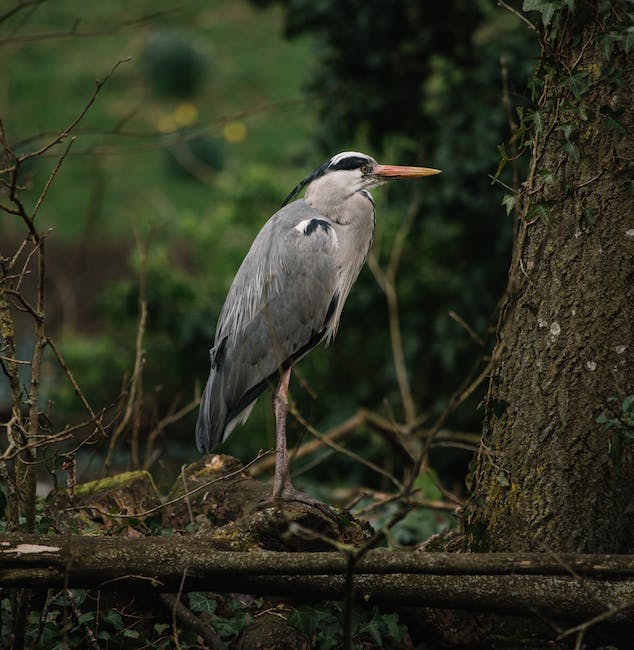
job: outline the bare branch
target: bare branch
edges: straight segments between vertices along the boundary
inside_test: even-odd
[[[299,411],[292,401],[289,404],[289,413],[304,427],[314,436],[324,444],[334,450],[345,455],[388,479],[391,482],[399,489],[403,488],[402,484],[397,478],[374,463],[343,447],[332,440],[329,440],[307,421]]]
[[[390,254],[387,270],[384,272],[381,268],[375,255],[371,252],[368,258],[368,265],[378,284],[385,294],[387,302],[390,334],[393,360],[407,426],[412,429],[416,420],[416,408],[411,389],[403,349],[399,314],[398,297],[395,285],[397,272],[400,261],[403,245],[414,217],[420,205],[420,200],[418,199],[412,202],[407,217],[400,228]]]
[[[71,122],[68,126],[64,129],[52,140],[35,151],[17,156],[17,163],[22,163],[32,158],[38,157],[44,154],[56,145],[61,143],[75,128],[82,120],[88,112],[102,89],[121,64],[131,61],[131,56],[118,61],[105,76],[102,80],[97,80],[95,88],[91,96],[78,115]]]
[[[126,28],[141,25],[154,20],[163,18],[176,10],[167,10],[159,11],[128,20],[120,21],[109,26],[91,30],[79,30],[80,23],[79,19],[74,22],[70,29],[63,31],[45,32],[29,34],[24,36],[9,37],[4,39],[0,39],[0,46],[9,44],[18,43],[37,42],[47,40],[74,37],[85,38],[109,35]],[[24,4],[39,4],[42,0],[33,1]]]
[[[50,187],[75,140],[75,136],[70,140],[65,150],[59,158],[44,187],[38,198],[30,216],[31,221],[34,221],[43,201],[47,194]]]
[[[485,342],[465,320],[454,311],[450,310],[448,313],[448,316],[458,323],[480,347],[484,347]]]
[[[533,23],[529,20],[521,13],[511,6],[507,4],[504,0],[498,0],[498,5],[506,9],[512,13],[517,17],[533,31],[537,32],[537,29]]]
[[[260,104],[238,111],[208,120],[202,120],[193,128],[184,133],[178,129],[165,133],[161,131],[134,131],[121,129],[121,120],[110,130],[89,127],[77,128],[73,129],[73,133],[98,136],[111,135],[121,138],[146,140],[151,142],[141,144],[120,146],[104,145],[85,147],[87,148],[72,151],[71,156],[90,155],[107,156],[143,153],[193,141],[210,132],[220,128],[228,123],[246,119],[262,113],[277,111],[301,105],[306,105],[325,96],[324,92],[319,94],[305,95]],[[35,136],[21,140],[13,145],[22,147],[36,140],[56,138],[58,134],[50,132],[43,132]],[[0,174],[11,171],[12,167],[0,169]]]
[[[111,436],[108,452],[104,465],[104,476],[109,472],[115,447],[122,433],[128,425],[137,406],[137,399],[140,395],[144,358],[143,342],[147,318],[147,302],[145,298],[145,273],[147,258],[147,248],[140,245],[137,238],[137,246],[140,262],[138,307],[139,313],[135,349],[135,359],[125,411],[123,418]]]
[[[154,443],[158,436],[169,426],[174,423],[179,421],[200,405],[201,398],[199,389],[197,389],[194,399],[177,410],[170,412],[162,418],[154,425],[147,438],[145,454],[144,469],[149,469],[153,463],[156,456],[152,451]]]
[[[92,422],[104,438],[108,437],[105,430],[101,421],[101,416],[98,417],[87,400],[80,388],[72,372],[65,362],[61,354],[51,338],[47,337],[46,341],[48,345],[53,352],[60,366],[69,380],[75,393],[90,416]]]
[[[211,626],[205,623],[187,608],[178,597],[173,594],[160,594],[159,597],[162,603],[188,628],[195,630],[197,634],[201,636],[212,650],[225,650],[226,646],[222,640]],[[176,626],[174,622],[174,632],[176,635]]]
[[[359,411],[343,422],[327,431],[323,434],[321,439],[316,439],[301,445],[298,449],[294,450],[291,456],[293,461],[299,460],[323,447],[325,443],[324,440],[332,441],[336,440],[346,435],[350,432],[356,429],[364,423],[365,419],[363,412]],[[275,457],[269,457],[258,464],[251,470],[251,474],[254,478],[267,472],[273,470],[275,463]]]
[[[10,9],[0,16],[0,23],[4,22],[12,16],[16,14],[20,11],[29,7],[37,6],[46,1],[44,0],[20,0],[15,6]]]

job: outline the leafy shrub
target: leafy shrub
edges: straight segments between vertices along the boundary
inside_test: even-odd
[[[143,54],[143,61],[146,75],[155,93],[160,96],[171,98],[190,98],[199,90],[204,80],[208,67],[208,56],[193,44],[191,34],[173,31],[161,30],[153,33],[147,41]]]

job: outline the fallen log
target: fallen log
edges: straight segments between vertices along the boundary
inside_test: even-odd
[[[292,597],[294,601],[343,598],[346,587],[345,576],[349,558],[345,552],[293,553],[264,551],[232,552],[218,550],[205,536],[131,539],[81,536],[12,536],[0,537],[0,587],[60,588],[98,588],[143,586],[166,592],[178,591],[184,577],[184,589]],[[572,619],[585,619],[612,611],[611,622],[634,623],[634,555],[571,555],[494,553],[485,554],[421,553],[378,549],[370,551],[355,565],[353,586],[356,597],[368,602],[448,608],[526,615],[542,613]]]

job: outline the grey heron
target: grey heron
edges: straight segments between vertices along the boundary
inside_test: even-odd
[[[301,499],[291,484],[286,439],[286,418],[288,410],[288,390],[292,366],[321,341],[329,343],[336,334],[344,304],[369,252],[375,227],[375,206],[368,190],[393,179],[419,177],[440,173],[436,169],[378,164],[371,156],[357,152],[342,152],[329,159],[296,186],[276,213],[262,227],[233,280],[217,323],[213,347],[210,352],[211,370],[202,398],[196,426],[196,440],[199,451],[208,453],[220,442],[225,440],[237,424],[246,421],[257,399],[269,386],[273,388],[273,407],[276,425],[276,458],[272,499]],[[305,198],[293,201],[304,188]]]

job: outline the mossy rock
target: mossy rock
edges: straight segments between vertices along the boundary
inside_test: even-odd
[[[219,528],[209,531],[214,544],[232,551],[263,550],[289,552],[314,552],[334,550],[338,545],[362,546],[373,533],[369,524],[356,520],[346,511],[331,510],[331,514],[326,514],[325,510],[314,505],[298,501],[283,501],[266,507],[259,504],[258,508]],[[201,534],[207,532],[201,528]]]
[[[311,646],[309,639],[299,631],[288,623],[285,618],[274,613],[269,613],[258,617],[256,621],[244,630],[237,639],[234,647],[238,650],[310,650]]]
[[[255,508],[258,503],[270,494],[270,486],[253,479],[238,460],[230,456],[217,454],[210,454],[183,469],[181,474],[174,483],[166,498],[166,506],[163,511],[162,520],[164,526],[177,530],[184,530],[188,524],[209,524],[218,527],[241,517]],[[188,497],[184,498],[185,493],[189,493]]]
[[[45,511],[48,516],[55,520],[58,526],[64,529],[84,531],[91,529],[95,533],[100,526],[106,526],[110,529],[113,524],[120,529],[126,530],[129,519],[117,520],[116,515],[132,516],[142,521],[148,512],[161,505],[161,501],[150,472],[144,471],[131,471],[89,482],[76,485],[72,496],[66,488],[58,488],[49,494],[45,503]]]
[[[184,530],[192,523],[197,534],[207,536],[216,547],[234,551],[244,551],[258,549],[285,551],[315,551],[332,550],[336,544],[362,545],[371,533],[369,526],[354,519],[349,513],[298,501],[288,501],[267,505],[266,501],[271,495],[271,484],[253,479],[239,461],[231,456],[211,454],[185,468],[170,490],[163,514],[163,526],[176,530]]]

